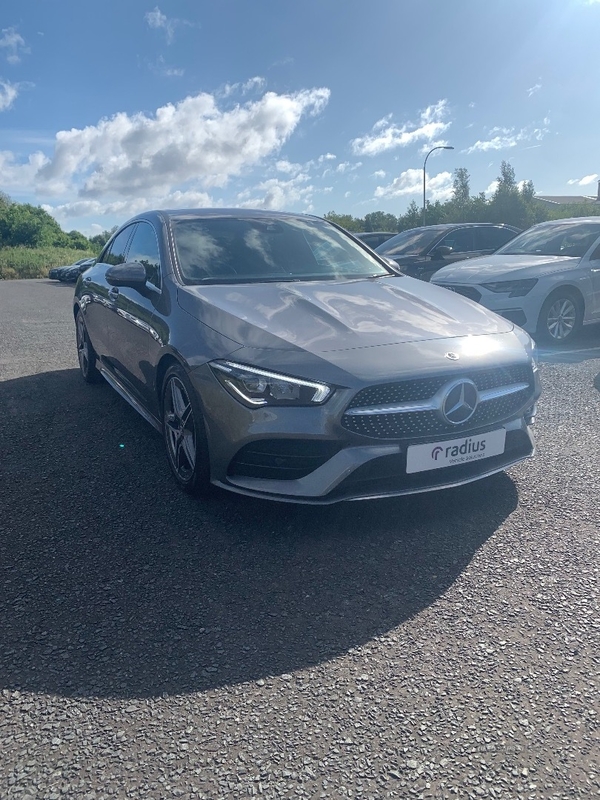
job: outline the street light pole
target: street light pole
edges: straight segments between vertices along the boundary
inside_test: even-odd
[[[430,155],[435,151],[441,149],[449,150],[453,150],[455,148],[452,146],[436,146],[429,151],[426,156],[424,161],[423,168],[423,197],[422,220],[422,225],[425,226],[426,214],[426,167],[427,161]]]

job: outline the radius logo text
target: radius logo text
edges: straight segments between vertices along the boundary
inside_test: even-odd
[[[444,448],[439,445],[433,448],[431,455],[433,460],[437,461],[439,456],[443,453],[445,458],[455,458],[458,456],[463,456],[485,451],[486,445],[485,439],[481,439],[474,441],[470,439],[466,439],[461,445],[454,444]]]

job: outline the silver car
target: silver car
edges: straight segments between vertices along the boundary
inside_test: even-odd
[[[556,220],[539,224],[522,233],[492,255],[460,262],[441,269],[432,277],[432,282],[445,287],[474,300],[510,320],[545,342],[563,344],[574,339],[583,325],[600,321],[600,217]]]
[[[74,303],[79,363],[85,381],[105,379],[163,435],[170,468],[181,489],[202,494],[212,485],[263,498],[309,503],[322,503],[407,494],[462,484],[499,471],[533,454],[532,424],[540,391],[534,345],[529,336],[506,320],[460,296],[393,272],[389,264],[336,226],[315,217],[258,211],[196,209],[152,212],[135,217],[117,231],[95,263],[77,282]]]

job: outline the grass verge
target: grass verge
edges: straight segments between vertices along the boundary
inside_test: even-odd
[[[55,247],[34,248],[20,247],[5,247],[0,249],[0,279],[18,279],[46,277],[50,268],[71,264],[78,260],[95,256],[94,252],[75,249]]]

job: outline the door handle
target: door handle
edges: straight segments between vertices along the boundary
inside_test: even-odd
[[[591,270],[589,270],[593,273],[597,273],[600,272],[600,268],[591,268]]]

